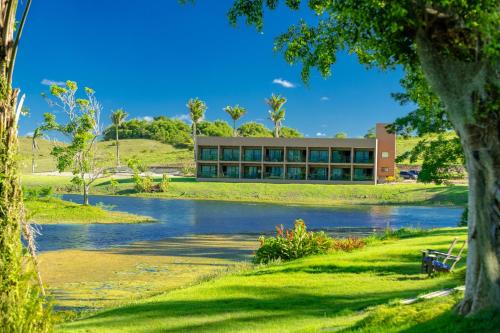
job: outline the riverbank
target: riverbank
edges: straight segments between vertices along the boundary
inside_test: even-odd
[[[292,331],[309,332],[325,331],[360,332],[423,332],[432,331],[463,332],[472,327],[480,331],[491,331],[500,325],[498,317],[488,320],[479,318],[464,319],[453,315],[453,308],[460,298],[460,294],[432,300],[425,300],[409,305],[401,305],[397,300],[413,297],[433,291],[455,287],[464,283],[465,260],[461,261],[455,273],[429,278],[420,272],[421,248],[446,250],[453,238],[466,239],[466,228],[436,229],[410,238],[378,241],[361,250],[349,253],[341,252],[309,257],[285,263],[259,267],[221,276],[212,280],[145,299],[123,306],[103,311],[86,318],[62,325],[56,329],[60,332],[154,332],[166,331],[199,332],[288,332]]]
[[[128,224],[141,223],[148,223],[156,221],[152,217],[133,214],[105,209],[98,206],[86,206],[54,198],[43,198],[45,199],[25,200],[25,206],[28,211],[28,215],[31,223],[42,224],[109,224],[124,223]]]
[[[206,200],[278,203],[304,205],[417,205],[444,206],[465,206],[467,202],[468,185],[455,185],[451,186],[441,185],[417,184],[350,185],[293,184],[234,183],[197,182],[194,178],[180,178],[172,178],[166,193],[136,193],[132,178],[123,178],[117,179],[118,185],[113,188],[109,178],[104,178],[97,181],[91,189],[91,193],[97,195],[125,195],[147,197]],[[41,186],[52,186],[57,193],[77,193],[69,184],[69,178],[61,176],[49,176],[23,175],[22,179],[23,185],[28,187]],[[159,183],[160,178],[154,180]]]
[[[242,265],[251,258],[252,253],[258,246],[257,236],[235,235],[197,235],[163,239],[159,241],[137,242],[124,246],[95,250],[80,250],[76,249],[42,252],[39,256],[41,274],[49,291],[54,298],[54,304],[57,311],[89,311],[117,305],[187,286],[216,275],[231,271]]]

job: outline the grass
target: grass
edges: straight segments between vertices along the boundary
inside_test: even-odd
[[[193,178],[172,178],[167,192],[163,193],[147,194],[135,193],[133,182],[131,178],[118,179],[119,184],[115,194],[167,198],[259,202],[310,205],[358,205],[371,204],[394,205],[437,205],[448,206],[453,205],[466,206],[468,187],[464,185],[456,185],[452,186],[423,184],[346,185],[290,184],[198,182]],[[57,192],[62,193],[68,192],[69,177],[24,175],[22,179],[23,185],[28,187],[39,186],[52,186]],[[115,192],[111,189],[109,179],[100,179],[91,190],[91,194],[114,194]],[[160,181],[159,177],[156,181]]]
[[[416,237],[378,241],[363,249],[349,253],[341,252],[309,257],[281,264],[259,267],[234,274],[226,275],[197,285],[148,298],[123,306],[102,311],[84,318],[58,326],[57,332],[279,332],[313,332],[326,331],[355,332],[429,332],[434,331],[459,332],[468,327],[480,327],[491,333],[499,327],[499,317],[489,321],[458,318],[451,311],[458,299],[456,295],[435,300],[418,302],[411,305],[400,305],[397,300],[414,297],[418,295],[463,284],[465,272],[463,259],[455,273],[431,278],[419,273],[420,250],[424,248],[446,249],[454,237],[466,239],[466,230],[462,228],[434,230]],[[477,323],[482,326],[471,326]]]
[[[30,216],[31,223],[44,224],[97,224],[132,223],[152,222],[155,220],[151,217],[107,210],[97,206],[85,206],[55,198],[46,199],[28,200],[24,202]]]
[[[193,153],[187,149],[178,149],[168,144],[165,144],[157,141],[144,139],[127,139],[125,140],[120,140],[121,154],[121,161],[125,164],[127,159],[137,157],[148,166],[166,166],[173,165],[180,166],[193,163]],[[51,172],[56,170],[56,166],[54,157],[50,155],[51,150],[54,145],[50,140],[38,140],[39,150],[36,154],[36,172]],[[22,173],[31,173],[31,160],[32,156],[31,145],[31,138],[25,137],[19,137],[19,143],[20,165]],[[116,146],[114,141],[105,141],[97,143],[101,156],[108,161],[109,166],[114,166]]]

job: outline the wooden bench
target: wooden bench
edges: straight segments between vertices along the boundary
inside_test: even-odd
[[[452,252],[459,239],[455,238],[449,248],[447,253],[442,252],[430,249],[424,250],[422,251],[422,255],[421,272],[426,273],[430,276],[434,275],[437,272],[452,272],[454,268],[458,262],[462,258],[461,256],[465,248],[466,241],[464,241],[457,255],[453,255]]]

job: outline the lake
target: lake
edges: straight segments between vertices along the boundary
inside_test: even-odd
[[[272,233],[276,225],[283,224],[287,227],[291,227],[296,218],[302,218],[311,230],[326,230],[332,233],[355,234],[360,232],[367,233],[386,228],[417,227],[423,228],[452,227],[456,226],[462,212],[462,208],[456,207],[387,206],[314,207],[289,205],[211,201],[102,196],[90,196],[91,204],[101,203],[120,211],[150,216],[158,220],[158,223],[135,224],[43,225],[39,227],[41,234],[37,239],[39,251],[44,251],[73,248],[91,249],[112,247],[138,241],[149,241],[190,234],[255,234]],[[64,195],[63,199],[81,203],[81,195]]]

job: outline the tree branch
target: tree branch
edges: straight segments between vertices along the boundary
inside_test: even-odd
[[[13,70],[14,72],[15,61],[17,54],[19,43],[23,30],[29,10],[32,2],[32,0],[28,0],[23,13],[22,18],[19,25],[15,40],[13,45],[12,54],[10,58],[10,63],[8,68],[7,79],[8,86],[12,86]]]

